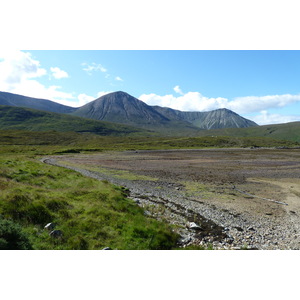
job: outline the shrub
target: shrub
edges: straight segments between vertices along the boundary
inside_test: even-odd
[[[31,198],[26,195],[14,194],[8,199],[2,203],[2,212],[5,216],[21,222],[29,222],[35,224],[43,224],[51,221],[52,216],[48,209],[43,204],[33,202]]]
[[[28,250],[32,249],[32,247],[26,234],[23,232],[21,227],[17,224],[0,216],[0,250]]]

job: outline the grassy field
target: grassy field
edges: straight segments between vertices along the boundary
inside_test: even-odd
[[[247,137],[251,138],[254,137],[258,137],[274,139],[281,140],[285,140],[295,142],[300,142],[300,122],[290,122],[292,123],[267,125],[255,127],[241,128],[232,128],[220,129],[214,130],[200,131],[198,135],[201,136],[211,135],[218,136]]]
[[[28,237],[32,249],[100,249],[107,247],[114,249],[170,249],[176,245],[177,236],[172,231],[170,227],[153,219],[145,217],[142,209],[137,206],[133,201],[127,198],[124,190],[120,187],[114,186],[108,183],[84,177],[78,173],[60,168],[43,164],[36,159],[23,155],[2,155],[0,161],[0,210],[1,218],[7,219],[22,226],[22,232]],[[60,238],[52,238],[44,227],[49,222],[56,223],[56,230],[61,230],[64,235]]]
[[[65,132],[48,131],[46,132],[33,132],[18,130],[0,130],[0,154],[9,152],[18,153],[23,153],[24,151],[33,155],[56,154],[65,153],[72,153],[114,150],[118,151],[129,150],[145,150],[168,149],[210,148],[251,147],[299,147],[300,143],[295,141],[273,139],[266,137],[242,137],[220,136],[188,137],[173,137],[145,136],[141,137],[125,136],[103,136],[87,133]]]
[[[0,105],[0,128],[3,130],[25,130],[35,132],[47,131],[68,132],[93,133],[104,136],[108,135],[119,136],[125,135],[140,136],[150,135],[153,134],[149,131],[129,126],[107,122],[94,120],[63,114],[54,113],[19,107],[4,106]]]
[[[123,137],[103,136],[70,132],[34,132],[9,130],[0,130],[0,249],[100,249],[107,247],[114,249],[176,249],[176,241],[178,237],[169,225],[145,216],[143,210],[132,201],[126,197],[126,191],[121,187],[114,186],[107,182],[99,181],[85,177],[73,171],[43,164],[39,159],[48,154],[90,153],[98,151],[106,151],[162,149],[249,147],[294,147],[300,144],[289,141],[282,141],[264,138],[208,137],[189,138],[139,137]],[[63,234],[61,238],[52,238],[44,227],[49,222],[56,223],[56,230],[60,230]],[[123,173],[118,176],[129,176]],[[15,243],[16,239],[20,242]]]

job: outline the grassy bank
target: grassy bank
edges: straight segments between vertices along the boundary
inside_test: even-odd
[[[107,247],[114,249],[169,249],[175,246],[177,237],[172,231],[170,227],[165,224],[144,216],[143,210],[127,197],[123,189],[107,183],[84,177],[78,173],[60,168],[46,165],[26,155],[19,155],[15,156],[2,154],[0,161],[0,211],[1,219],[9,220],[15,224],[20,225],[22,229],[22,234],[26,235],[33,249],[100,249]],[[44,227],[49,222],[56,223],[56,229],[63,233],[62,238],[52,238]]]
[[[177,149],[217,148],[223,148],[238,147],[242,148],[251,147],[299,147],[300,143],[286,140],[279,140],[263,137],[239,137],[217,136],[191,137],[149,137],[126,137],[100,136],[92,134],[83,134],[72,132],[57,132],[53,131],[41,132],[37,132],[5,130],[0,130],[0,153],[28,153],[35,155],[55,154],[88,152],[112,150],[112,151],[135,150]]]
[[[218,148],[241,147],[291,147],[300,146],[296,142],[259,138],[216,137],[212,136],[204,137],[167,138],[163,137],[123,137],[103,136],[70,132],[58,132],[52,131],[44,132],[12,131],[1,130],[0,135],[0,248],[5,249],[15,248],[30,249],[100,249],[107,247],[114,249],[170,249],[176,247],[177,236],[173,232],[170,226],[145,216],[143,210],[126,197],[126,193],[121,187],[117,187],[105,182],[84,177],[76,172],[44,164],[39,161],[41,157],[49,154],[86,153],[111,150],[115,151],[130,150]],[[56,223],[56,229],[62,231],[62,237],[53,239],[43,227],[50,222]],[[116,175],[128,178],[129,174],[124,172]],[[14,243],[17,238],[19,243]]]

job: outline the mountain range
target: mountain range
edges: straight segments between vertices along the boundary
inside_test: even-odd
[[[44,111],[71,115],[83,118],[104,121],[137,127],[155,131],[172,133],[179,132],[185,134],[189,132],[194,133],[200,130],[207,129],[234,128],[241,128],[259,126],[254,122],[244,118],[233,112],[227,109],[219,109],[207,112],[185,112],[168,108],[156,106],[150,106],[125,92],[119,91],[105,95],[78,108],[69,107],[46,99],[40,99],[4,92],[0,92],[0,105],[28,108]]]

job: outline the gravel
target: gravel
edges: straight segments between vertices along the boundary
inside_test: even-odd
[[[184,247],[191,245],[201,245],[205,247],[211,246],[215,249],[263,249],[267,250],[280,249],[300,249],[299,219],[297,214],[291,213],[281,218],[277,218],[268,212],[263,216],[254,215],[249,212],[238,213],[231,210],[221,209],[215,205],[211,205],[188,197],[181,191],[182,187],[178,184],[164,181],[156,182],[144,180],[134,180],[118,179],[112,176],[98,172],[93,172],[80,168],[67,166],[62,163],[58,163],[53,157],[45,157],[41,161],[48,164],[63,167],[77,171],[83,175],[100,180],[107,180],[114,184],[128,188],[130,191],[129,197],[138,205],[144,208],[146,215],[153,217],[159,220],[163,220],[173,225],[174,230],[181,235],[177,245]],[[200,227],[196,231],[188,225],[191,221]],[[158,185],[164,188],[154,189]]]

